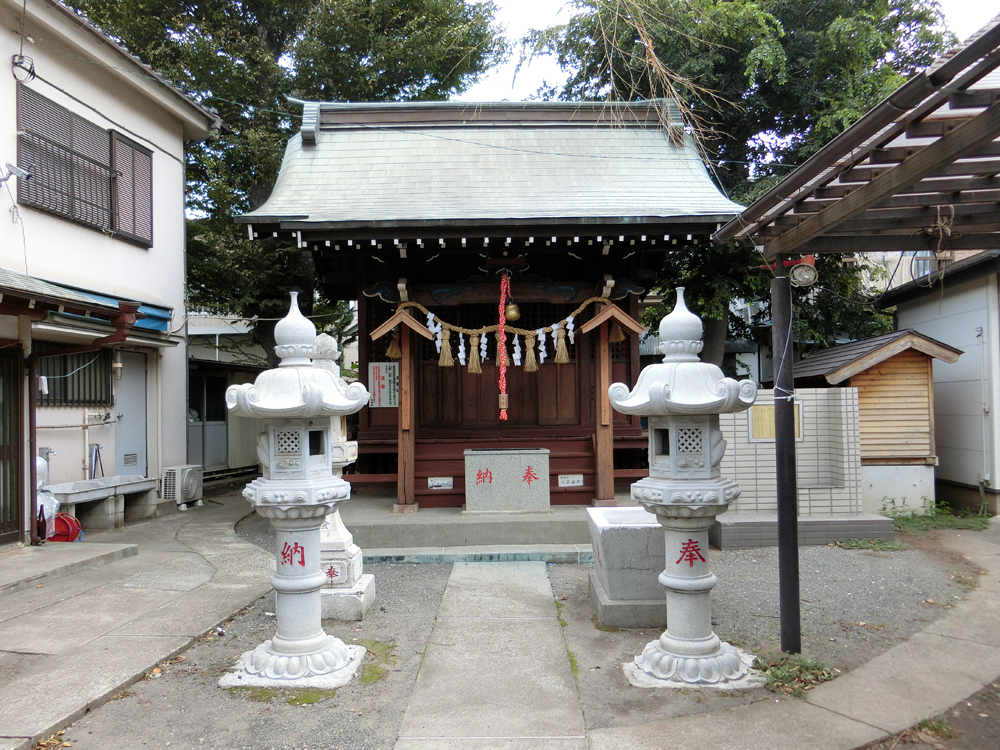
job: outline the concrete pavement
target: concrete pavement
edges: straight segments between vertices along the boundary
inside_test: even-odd
[[[273,557],[236,536],[233,525],[250,510],[245,501],[237,495],[220,504],[207,503],[204,508],[111,532],[90,534],[83,544],[50,544],[11,551],[0,557],[0,589],[13,592],[0,597],[0,750],[30,748],[33,741],[63,728],[137,680],[157,664],[188,648],[195,640],[270,590],[269,580],[274,568]],[[96,566],[85,569],[88,555]]]
[[[961,604],[916,636],[853,671],[815,689],[806,699],[774,698],[724,711],[587,731],[543,562],[456,564],[438,614],[438,620],[400,730],[397,750],[488,748],[515,750],[529,747],[556,750],[683,747],[688,748],[855,748],[907,727],[968,697],[1000,676],[1000,580],[1000,524],[986,532],[947,536],[943,543],[989,572]],[[21,750],[84,715],[268,591],[274,557],[235,536],[234,525],[250,508],[236,493],[198,509],[113,532],[90,535],[84,544],[54,544],[0,553],[0,639],[0,750]],[[495,555],[496,549],[470,548],[471,555]],[[87,555],[104,564],[84,570]]]

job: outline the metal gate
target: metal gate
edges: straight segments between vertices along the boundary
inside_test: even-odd
[[[0,544],[19,541],[21,537],[24,501],[23,492],[24,442],[22,432],[21,416],[23,407],[22,389],[24,374],[22,355],[19,349],[0,350]]]

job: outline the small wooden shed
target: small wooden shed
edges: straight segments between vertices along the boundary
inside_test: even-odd
[[[937,463],[934,423],[934,387],[932,371],[933,358],[954,364],[961,354],[960,350],[911,330],[902,330],[823,350],[795,364],[795,387],[854,387],[858,389],[863,495],[863,506],[866,511],[879,511],[894,503],[916,509],[933,497],[933,468]],[[926,467],[907,471],[880,467]]]

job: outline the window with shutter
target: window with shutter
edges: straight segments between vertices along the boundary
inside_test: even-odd
[[[117,173],[113,179],[114,185],[115,229],[116,233],[149,246],[152,244],[152,193],[151,189],[152,167],[152,152],[112,130],[111,135],[111,146],[114,169]]]
[[[31,173],[31,179],[18,179],[18,198],[19,202],[122,237],[149,247],[152,243],[152,152],[119,134],[102,128],[42,96],[27,86],[18,84],[18,164]]]

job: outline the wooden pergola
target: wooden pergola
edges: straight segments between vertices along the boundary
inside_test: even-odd
[[[757,246],[768,262],[778,261],[772,285],[772,328],[775,375],[775,401],[782,650],[800,651],[794,431],[794,377],[791,346],[791,292],[782,261],[801,254],[931,251],[940,260],[948,260],[953,251],[1000,248],[1000,73],[1000,15],[978,33],[915,76],[712,236],[716,242],[739,241]]]

